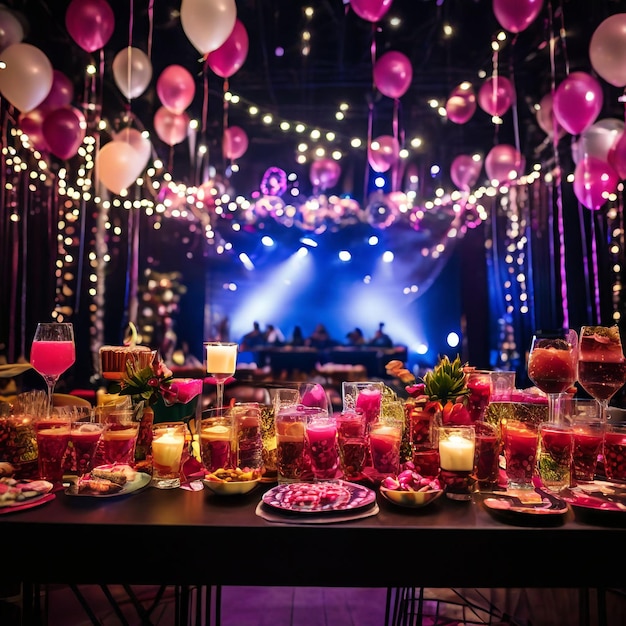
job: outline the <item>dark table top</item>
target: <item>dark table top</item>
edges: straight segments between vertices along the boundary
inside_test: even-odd
[[[377,515],[343,523],[272,523],[255,514],[262,492],[273,485],[262,485],[247,496],[216,496],[208,491],[160,490],[151,487],[117,498],[71,497],[59,491],[54,500],[38,507],[1,515],[2,561],[0,580],[60,583],[196,584],[375,587],[417,586],[440,587],[626,587],[626,570],[618,565],[626,561],[626,526],[620,518],[620,526],[583,522],[570,510],[556,527],[521,526],[504,523],[490,515],[479,501],[455,502],[442,497],[423,509],[404,509],[388,503],[378,495],[380,511]]]

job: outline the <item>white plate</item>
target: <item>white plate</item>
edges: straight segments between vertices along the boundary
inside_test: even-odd
[[[117,497],[122,496],[141,490],[150,484],[151,480],[151,476],[142,472],[137,472],[134,478],[126,483],[119,491],[112,493],[79,492],[72,492],[72,487],[65,490],[65,494],[69,496],[76,497],[105,498]]]

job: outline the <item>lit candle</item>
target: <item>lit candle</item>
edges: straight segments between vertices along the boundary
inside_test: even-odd
[[[214,375],[225,374],[231,375],[236,371],[237,344],[228,344],[224,345],[215,344],[211,345],[207,345],[207,372]]]
[[[445,470],[454,471],[472,471],[474,466],[475,441],[452,433],[448,438],[442,438],[439,443],[440,463],[440,467]]]

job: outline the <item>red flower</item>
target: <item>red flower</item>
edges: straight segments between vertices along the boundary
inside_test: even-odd
[[[448,401],[443,408],[442,419],[442,424],[453,424],[457,425],[472,424],[472,419],[470,414],[463,401],[459,400],[456,402]]]

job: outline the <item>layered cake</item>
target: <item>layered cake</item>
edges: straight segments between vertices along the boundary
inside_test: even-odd
[[[126,373],[126,364],[130,359],[135,359],[140,369],[150,366],[154,356],[155,352],[146,346],[102,346],[99,351],[100,355],[101,372],[103,377],[108,380],[118,380],[124,377]]]

